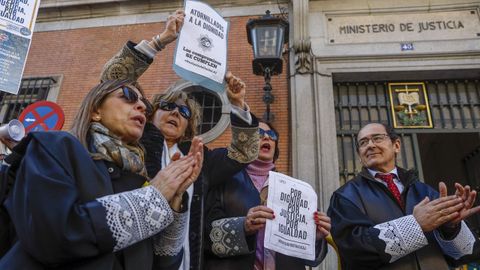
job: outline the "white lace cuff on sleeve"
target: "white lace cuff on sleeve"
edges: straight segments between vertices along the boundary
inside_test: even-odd
[[[224,257],[234,256],[246,254],[250,253],[248,245],[246,241],[246,237],[245,233],[244,226],[245,217],[235,217],[231,218],[227,218],[216,220],[212,222],[212,229],[209,235],[212,242],[212,252],[216,255],[223,258]]]
[[[380,231],[379,238],[384,241],[386,245],[385,249],[385,253],[391,255],[390,263],[395,261],[406,255],[419,249],[428,244],[428,242],[420,226],[412,215],[410,215],[373,226]]]
[[[252,117],[250,113],[250,109],[248,105],[245,102],[246,110],[245,110],[242,108],[235,105],[231,104],[231,112],[233,113],[241,119],[246,123],[250,125],[252,124]]]
[[[461,223],[461,227],[460,231],[454,239],[450,240],[444,240],[436,229],[434,232],[434,234],[440,247],[441,247],[444,253],[445,254],[455,259],[458,259],[463,256],[467,255],[472,254],[475,241],[475,237],[463,220]]]
[[[174,256],[178,254],[181,250],[184,244],[185,238],[188,233],[186,230],[187,226],[187,222],[189,211],[185,211],[187,212],[181,213],[173,212],[174,220],[167,228],[160,233],[154,237],[154,249],[155,255],[166,256]]]
[[[167,201],[159,191],[152,186],[145,187],[126,192],[105,196],[97,199],[106,210],[106,219],[116,244],[113,251],[118,251],[142,240],[150,237],[156,234],[168,226],[173,220],[173,216],[172,211]]]

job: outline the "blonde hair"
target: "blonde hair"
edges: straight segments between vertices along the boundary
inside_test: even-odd
[[[122,80],[108,80],[101,83],[92,88],[88,93],[83,100],[81,105],[73,121],[70,131],[71,134],[76,137],[87,150],[89,150],[88,133],[92,120],[92,116],[93,112],[97,111],[102,104],[105,99],[109,94],[125,85],[131,85],[136,87],[140,92],[143,97],[144,93],[140,86],[135,82],[128,79]]]
[[[149,120],[151,122],[155,113],[159,108],[161,101],[164,101],[174,103],[178,100],[182,100],[191,111],[191,116],[188,120],[188,125],[186,129],[185,134],[180,138],[179,142],[192,140],[197,133],[197,127],[199,126],[201,119],[201,115],[200,106],[195,100],[182,90],[177,90],[173,87],[169,87],[165,93],[161,94],[154,95],[152,103],[153,107],[153,111],[152,115]]]

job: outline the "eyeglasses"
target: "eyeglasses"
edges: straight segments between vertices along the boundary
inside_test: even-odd
[[[146,108],[145,110],[145,114],[146,116],[150,116],[151,115],[153,111],[153,107],[149,101],[143,97],[139,98],[138,94],[134,90],[127,86],[124,86],[120,89],[122,89],[122,96],[126,101],[128,103],[132,104],[136,103],[139,99],[143,102]]]
[[[186,119],[190,119],[192,115],[191,111],[189,107],[185,105],[179,105],[173,102],[161,101],[160,102],[159,108],[165,111],[174,111],[177,107],[180,114],[180,115]]]
[[[386,140],[388,137],[389,139],[388,134],[375,134],[368,138],[362,138],[362,139],[358,141],[358,144],[359,148],[363,148],[367,146],[369,144],[370,140],[375,144],[379,144]]]
[[[258,129],[258,130],[260,137],[261,138],[265,136],[265,134],[267,134],[271,140],[276,141],[278,140],[278,137],[275,131],[271,130],[265,130],[261,128]]]

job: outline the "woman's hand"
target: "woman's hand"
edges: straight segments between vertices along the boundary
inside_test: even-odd
[[[225,76],[225,79],[227,83],[227,95],[231,104],[239,107],[243,109],[245,109],[245,104],[246,86],[244,82],[239,78],[233,75],[232,72],[228,71]]]
[[[275,217],[273,210],[265,206],[255,206],[257,207],[250,208],[245,219],[244,227],[246,235],[250,235],[254,234],[259,230],[265,227],[266,221],[268,219],[274,219]]]
[[[188,155],[184,157],[180,158],[180,153],[175,153],[170,164],[160,171],[157,174],[150,182],[150,184],[159,190],[166,199],[170,202],[177,193],[179,188],[189,177],[192,173],[197,159],[192,155]]]
[[[203,164],[203,143],[201,137],[194,137],[189,151],[188,156],[193,156],[195,160],[195,166],[194,164],[191,174],[187,178],[180,186],[177,190],[176,194],[175,194],[170,203],[171,208],[177,212],[183,211],[181,209],[183,194],[190,186],[192,184],[197,180],[202,168]]]
[[[179,34],[184,23],[185,14],[183,10],[181,9],[180,9],[176,11],[174,15],[171,15],[167,18],[165,30],[158,36],[159,38],[160,43],[165,46],[173,41],[177,39],[178,35]]]
[[[315,211],[317,212],[314,212],[314,219],[316,226],[316,239],[317,241],[323,238],[324,238],[330,234],[331,225],[331,221],[329,217],[324,213],[319,211]]]
[[[203,145],[202,138],[196,136],[196,137],[193,138],[191,146],[189,151],[188,156],[193,156],[195,160],[195,164],[191,173],[178,189],[176,195],[182,197],[184,192],[187,190],[190,185],[196,181],[201,171],[203,164],[203,156],[204,158]]]
[[[182,203],[183,197],[181,196],[175,195],[169,203],[171,209],[178,213],[183,212],[184,212],[182,208]]]

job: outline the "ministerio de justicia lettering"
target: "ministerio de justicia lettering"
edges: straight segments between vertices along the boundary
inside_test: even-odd
[[[420,33],[428,31],[449,30],[465,29],[464,22],[463,24],[461,21],[449,20],[447,21],[432,21],[420,22],[416,24],[410,22],[397,24],[392,23],[378,24],[371,24],[349,25],[343,25],[339,27],[339,34],[352,34],[375,33],[390,33],[398,31],[403,32],[416,32]]]

